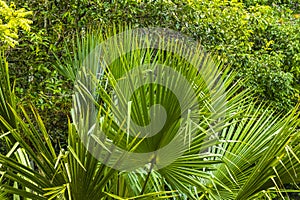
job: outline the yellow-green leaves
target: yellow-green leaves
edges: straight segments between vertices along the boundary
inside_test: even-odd
[[[0,0],[0,49],[5,49],[8,47],[15,47],[16,44],[18,44],[18,29],[22,29],[26,31],[30,31],[30,24],[32,24],[31,20],[27,19],[28,16],[32,15],[32,11],[27,11],[23,8],[17,10],[15,7],[14,3],[11,3],[9,7],[5,2]]]

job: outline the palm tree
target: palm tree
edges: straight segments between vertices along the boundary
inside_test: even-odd
[[[68,148],[56,153],[42,120],[34,108],[30,109],[36,118],[34,124],[23,107],[20,113],[10,108],[17,123],[16,127],[12,126],[6,118],[1,115],[0,120],[9,132],[5,135],[9,135],[16,141],[7,155],[0,155],[2,188],[6,193],[31,199],[154,199],[245,199],[270,198],[275,194],[283,197],[290,191],[284,187],[288,182],[296,186],[300,181],[300,145],[297,141],[299,137],[299,113],[297,108],[285,115],[277,114],[273,108],[263,105],[257,106],[249,90],[242,90],[240,82],[234,82],[236,75],[207,53],[192,41],[169,30],[155,29],[143,29],[135,30],[114,28],[110,30],[102,28],[106,32],[98,31],[84,33],[72,50],[67,50],[69,58],[60,62],[57,69],[68,78],[74,81],[74,93],[72,117],[68,125]]]

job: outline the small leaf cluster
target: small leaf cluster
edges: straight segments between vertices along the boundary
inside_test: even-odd
[[[28,16],[32,15],[32,11],[27,11],[23,8],[16,10],[16,7],[14,3],[11,3],[9,7],[4,1],[0,0],[0,40],[1,48],[8,47],[15,47],[16,44],[18,44],[18,33],[19,29],[24,29],[22,30],[29,31],[30,29],[30,24],[32,24],[31,20],[27,18]]]

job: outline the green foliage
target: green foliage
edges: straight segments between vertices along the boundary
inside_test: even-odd
[[[16,108],[16,99],[10,80],[8,64],[4,58],[4,53],[0,51],[0,113],[2,117],[14,127],[16,126],[13,114],[10,110],[10,107]],[[1,123],[0,124],[0,128],[1,132],[6,130],[5,126]]]
[[[282,198],[291,190],[285,189],[284,184],[292,183],[298,186],[300,174],[300,132],[298,128],[300,121],[298,107],[294,108],[291,112],[283,116],[276,113],[271,107],[263,106],[255,107],[256,102],[251,98],[251,90],[242,91],[239,84],[234,84],[235,74],[229,72],[218,62],[218,69],[212,75],[219,72],[224,72],[220,80],[215,76],[211,76],[214,84],[221,80],[226,88],[226,106],[220,103],[219,98],[209,98],[213,94],[219,94],[217,90],[208,91],[203,80],[197,70],[185,70],[191,67],[183,58],[175,54],[158,51],[148,48],[142,49],[126,54],[122,54],[123,45],[117,45],[108,53],[118,55],[119,59],[107,66],[110,70],[102,74],[102,78],[107,78],[108,84],[99,84],[99,99],[94,99],[101,118],[100,124],[110,141],[128,151],[147,152],[165,145],[173,138],[178,129],[168,126],[162,130],[157,137],[142,139],[133,137],[129,146],[127,141],[127,136],[122,127],[122,121],[115,121],[111,112],[113,94],[108,93],[107,86],[116,87],[114,83],[128,70],[142,64],[153,63],[167,65],[185,77],[194,87],[197,102],[201,105],[192,111],[201,116],[198,123],[184,123],[183,130],[188,138],[194,137],[189,149],[181,155],[172,163],[158,170],[146,167],[133,172],[120,172],[104,165],[95,158],[81,141],[82,137],[89,136],[84,125],[94,115],[87,109],[83,110],[74,105],[73,113],[83,116],[81,123],[68,121],[68,136],[67,147],[57,153],[41,117],[33,107],[30,111],[34,117],[34,122],[24,108],[20,106],[21,114],[12,108],[11,110],[17,122],[17,127],[12,127],[4,117],[0,116],[0,120],[9,131],[10,135],[16,140],[7,155],[0,154],[1,185],[4,191],[17,197],[37,199],[151,199],[265,199],[277,195]],[[149,101],[163,104],[169,114],[167,125],[176,124],[183,120],[182,116],[178,116],[178,106],[171,93],[163,89],[157,84],[154,88],[149,85],[141,87],[139,91],[133,94],[133,109],[129,116],[139,124],[145,124],[148,120]],[[85,63],[81,63],[86,55],[94,49],[97,44],[113,33],[106,30],[105,34],[97,32],[93,34],[89,33],[78,42],[76,57],[78,62],[72,66],[60,69],[63,75],[70,75],[62,72],[79,70]],[[216,144],[204,139],[211,135],[212,121],[217,123],[215,130],[220,137]],[[101,148],[97,142],[90,139],[88,145],[92,146],[97,153]],[[202,61],[203,52],[198,49],[192,60]],[[215,114],[218,119],[220,114],[224,114],[225,118],[223,122],[214,121]],[[181,44],[176,42],[174,48],[183,51]],[[177,79],[171,78],[167,80],[172,84],[178,84]],[[211,109],[216,102],[219,106],[217,110]],[[127,131],[136,131],[130,126]],[[134,76],[124,77],[133,80]],[[82,95],[78,89],[78,96]],[[154,153],[154,160],[158,159]]]
[[[4,119],[5,119],[7,123],[9,123],[11,127],[16,127],[16,123],[14,115],[11,111],[11,108],[16,110],[17,98],[15,95],[13,86],[10,80],[9,67],[4,57],[4,53],[0,50],[0,116]],[[8,134],[8,130],[5,125],[1,122],[0,123],[0,153],[3,153],[8,152],[8,148],[12,146],[15,141],[14,138],[9,135],[8,138],[10,139],[5,142],[5,138],[2,137]]]
[[[6,193],[4,193],[0,188],[0,200],[8,200],[7,196],[6,198]]]
[[[240,76],[249,80],[244,87],[252,87],[262,101],[268,101],[280,109],[287,111],[298,101],[299,95],[299,66],[298,55],[300,51],[299,46],[299,39],[300,35],[298,29],[300,21],[294,17],[291,10],[284,7],[277,7],[261,5],[255,5],[246,7],[241,3],[234,1],[217,1],[209,2],[203,1],[199,3],[196,2],[192,4],[195,10],[198,15],[194,24],[198,24],[193,32],[196,33],[202,44],[211,51],[216,52],[223,56],[223,60],[227,63],[232,65],[235,70],[239,72]]]
[[[171,28],[186,34],[200,41],[203,46],[209,51],[217,54],[219,59],[232,68],[239,75],[234,78],[248,79],[242,83],[244,89],[250,87],[258,100],[257,104],[264,102],[276,107],[280,111],[286,112],[294,107],[299,100],[300,82],[300,9],[298,0],[244,0],[243,2],[235,0],[198,1],[194,0],[171,0],[148,1],[128,0],[104,1],[70,0],[66,1],[58,0],[51,1],[47,0],[17,0],[9,5],[0,0],[0,49],[5,49],[5,55],[1,55],[0,110],[3,121],[9,122],[11,127],[15,127],[14,116],[9,109],[11,105],[16,111],[16,102],[28,108],[31,103],[36,107],[48,130],[49,136],[56,151],[60,152],[60,144],[67,149],[67,119],[71,106],[71,91],[73,83],[74,74],[70,73],[74,66],[74,55],[79,52],[80,41],[74,43],[75,33],[82,37],[90,27],[106,30],[115,25],[131,24],[132,27],[143,27],[154,26]],[[251,180],[247,183],[242,180],[242,175],[237,172],[227,171],[227,176],[235,175],[238,186],[251,185]],[[58,184],[59,189],[52,185],[48,186],[52,192],[66,192],[68,187],[66,179]],[[237,186],[229,181],[234,190],[229,196],[241,195],[243,198],[250,195],[251,191],[247,194],[237,191]],[[268,195],[275,191],[267,189],[265,193],[257,193],[254,198]],[[252,172],[257,163],[253,161],[251,165],[244,164]],[[294,151],[299,152],[298,143],[292,143]],[[268,187],[270,180],[265,177],[261,177]],[[0,125],[1,129],[7,132],[7,126]],[[28,18],[33,12],[32,25]],[[228,180],[220,175],[219,178],[224,180],[226,184]],[[11,144],[15,143],[13,138],[9,135]],[[20,162],[31,169],[27,162]],[[117,198],[112,194],[105,194],[112,198]],[[35,114],[29,114],[29,118],[33,119]],[[291,152],[287,151],[285,155],[291,156]],[[278,152],[282,154],[282,149],[277,148]],[[270,169],[266,174],[275,172]],[[278,122],[277,127],[284,124]],[[58,159],[53,155],[50,159]],[[239,169],[244,167],[236,164]],[[16,86],[11,80],[16,80]],[[27,157],[19,152],[21,157]],[[139,195],[136,192],[130,196]],[[229,130],[231,136],[236,137]],[[285,149],[290,148],[284,144]],[[19,11],[16,7],[22,7]],[[249,122],[249,126],[255,126]],[[179,183],[172,185],[177,187]],[[265,185],[259,188],[266,188]],[[287,129],[285,133],[289,135]],[[1,148],[6,147],[1,144]],[[10,73],[8,77],[8,68]]]
[[[16,10],[14,3],[11,3],[9,7],[5,2],[1,0],[0,3],[0,41],[1,49],[4,49],[8,47],[15,47],[16,44],[18,44],[18,30],[21,29],[28,31],[30,30],[30,24],[32,24],[32,21],[26,18],[30,15],[32,15],[32,11],[27,11],[23,8]]]
[[[286,7],[297,12],[299,12],[300,11],[300,7],[299,2],[298,0],[245,0],[242,2],[244,2],[246,6],[254,6],[258,4],[261,5],[278,6],[282,7]]]
[[[298,29],[300,22],[297,9],[291,10],[279,1],[247,1],[243,2],[219,0],[215,1],[175,1],[138,1],[134,0],[100,1],[73,0],[65,1],[47,1],[35,0],[30,2],[23,0],[17,0],[16,4],[34,12],[32,32],[23,34],[21,38],[19,48],[8,52],[8,62],[15,67],[13,77],[18,79],[16,91],[23,101],[30,100],[39,110],[45,121],[46,127],[59,126],[59,124],[53,124],[51,118],[55,121],[65,121],[64,116],[69,114],[70,102],[70,90],[73,86],[58,74],[53,67],[58,59],[66,59],[68,52],[64,49],[65,43],[68,48],[72,46],[74,35],[85,31],[90,27],[96,28],[104,24],[108,27],[114,24],[130,24],[134,27],[145,27],[152,26],[167,27],[181,32],[197,39],[209,51],[218,53],[226,65],[232,65],[234,70],[238,72],[240,77],[249,79],[249,83],[245,83],[245,88],[254,88],[258,99],[269,102],[281,111],[288,111],[297,103],[299,96],[299,56],[300,50]],[[52,132],[54,136],[63,134],[61,130],[63,126]],[[71,63],[64,63],[64,65],[71,65]],[[53,110],[57,115],[51,114]],[[61,104],[65,109],[60,109]]]

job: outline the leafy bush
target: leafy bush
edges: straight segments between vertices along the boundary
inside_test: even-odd
[[[15,6],[12,2],[9,7],[5,2],[1,0],[0,3],[0,43],[2,51],[5,48],[9,47],[13,47],[17,44],[18,34],[19,29],[21,28],[26,31],[30,31],[30,24],[33,22],[25,17],[32,15],[32,11],[27,11],[26,12],[24,8],[17,10],[15,10]]]
[[[238,71],[241,77],[249,79],[249,81],[244,87],[252,87],[262,101],[268,101],[272,104],[281,109],[287,111],[298,101],[299,95],[299,66],[298,55],[300,51],[299,46],[299,41],[300,34],[296,30],[300,23],[299,19],[294,18],[291,10],[281,7],[274,7],[257,5],[246,7],[241,3],[234,1],[214,1],[213,3],[203,2],[192,4],[198,12],[196,19],[197,28],[193,33],[197,33],[203,45],[213,52],[217,52],[223,56],[225,62],[232,65],[234,69]],[[280,88],[278,84],[283,84]]]
[[[295,0],[245,0],[242,2],[244,2],[246,6],[254,6],[258,4],[261,5],[278,6],[282,7],[286,7],[290,9],[296,11],[294,12],[299,12],[300,10],[300,6],[299,1]]]
[[[57,65],[57,60],[63,60],[75,51],[72,48],[75,35],[86,31],[91,27],[98,27],[103,24],[107,27],[123,24],[129,24],[133,27],[144,27],[153,26],[166,27],[177,30],[198,40],[208,51],[218,54],[221,60],[239,74],[238,78],[248,79],[249,81],[245,83],[244,88],[253,88],[260,102],[267,102],[282,111],[286,112],[295,106],[299,98],[300,78],[299,71],[300,35],[298,29],[300,21],[297,2],[293,1],[293,6],[288,7],[288,1],[229,1],[223,0],[211,1],[207,0],[201,1],[176,0],[170,1],[139,1],[133,0],[101,1],[72,0],[64,1],[59,0],[51,1],[34,0],[29,2],[25,0],[17,0],[16,5],[32,11],[34,13],[31,33],[21,33],[18,48],[6,52],[8,61],[14,70],[11,73],[11,77],[17,79],[16,93],[23,103],[35,105],[44,120],[46,127],[50,127],[50,135],[57,141],[64,141],[67,122],[65,116],[69,115],[71,96],[72,83],[56,71],[54,65]],[[72,61],[63,64],[71,67]],[[68,53],[66,49],[72,49]]]

